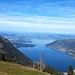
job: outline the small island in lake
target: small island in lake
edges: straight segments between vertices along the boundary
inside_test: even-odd
[[[13,43],[14,46],[18,48],[23,47],[34,47],[36,46],[32,44],[28,44],[18,43]]]
[[[72,58],[75,58],[75,39],[61,39],[63,40],[58,40],[48,44],[45,45],[48,47],[59,51],[64,52],[74,57]]]

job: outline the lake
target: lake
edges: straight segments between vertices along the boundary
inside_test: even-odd
[[[42,52],[44,56],[44,63],[45,65],[49,65],[55,69],[59,69],[57,70],[60,71],[64,72],[68,71],[69,64],[70,65],[72,65],[75,70],[75,60],[69,55],[65,53],[57,51],[57,50],[50,49],[45,46],[45,44],[47,44],[52,42],[55,40],[49,40],[37,39],[33,39],[32,41],[32,45],[33,44],[37,45],[34,47],[27,47],[29,48],[24,47],[18,48],[21,52],[30,58],[31,60],[39,62],[40,60],[40,52]]]

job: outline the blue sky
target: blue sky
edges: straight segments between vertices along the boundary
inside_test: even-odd
[[[0,0],[0,31],[8,31],[12,32],[10,31],[21,32],[45,32],[56,33],[71,34],[75,34],[75,0]]]

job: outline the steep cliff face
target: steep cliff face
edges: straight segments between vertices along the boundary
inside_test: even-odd
[[[0,52],[4,54],[5,58],[10,58],[11,60],[17,62],[15,63],[21,64],[27,66],[32,66],[33,62],[32,60],[31,60],[17,49],[6,39],[4,37],[0,36]]]

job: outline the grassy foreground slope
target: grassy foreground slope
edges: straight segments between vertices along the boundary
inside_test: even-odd
[[[32,68],[23,66],[18,64],[8,62],[0,61],[0,75],[49,75],[49,74],[42,72],[39,71]]]

